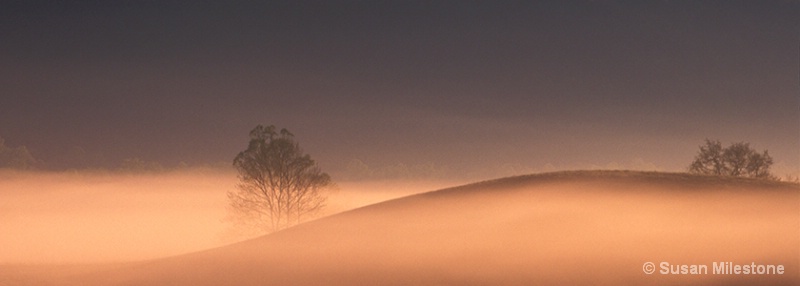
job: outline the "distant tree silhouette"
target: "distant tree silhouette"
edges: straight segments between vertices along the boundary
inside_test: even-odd
[[[156,172],[163,171],[164,167],[160,163],[153,161],[146,161],[142,159],[134,157],[135,158],[128,158],[123,160],[118,170],[125,172],[135,173]]]
[[[774,161],[765,149],[762,154],[757,152],[749,146],[749,143],[739,142],[723,148],[720,141],[706,139],[705,145],[701,146],[699,151],[694,160],[689,167],[689,172],[699,174],[727,176],[756,178],[776,180],[778,178],[770,173],[770,168]]]
[[[30,169],[34,168],[37,163],[37,161],[30,153],[28,149],[24,146],[13,148],[6,146],[4,139],[0,137],[0,168],[25,169]]]
[[[275,126],[266,126],[258,125],[249,133],[250,139],[247,149],[241,152],[235,157],[233,164],[238,173],[239,183],[236,190],[227,193],[230,203],[230,209],[237,223],[270,231],[276,231],[301,222],[304,217],[320,210],[324,206],[326,199],[322,191],[333,186],[330,176],[322,172],[314,160],[305,154],[294,139],[293,134],[285,129],[276,132]]]

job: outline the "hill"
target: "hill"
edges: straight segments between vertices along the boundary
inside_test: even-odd
[[[775,284],[798,285],[800,279],[800,186],[786,183],[668,173],[612,171],[572,171],[505,178],[435,191],[379,203],[311,222],[252,240],[192,254],[120,266],[96,272],[62,276],[55,280],[29,280],[29,284],[120,285],[510,285],[573,284],[611,285],[628,284]],[[782,274],[737,275],[713,273],[715,262],[739,265],[782,265],[786,271]],[[708,273],[698,275],[660,274],[665,261],[668,269],[706,265]],[[643,272],[645,262],[654,262],[656,272],[648,275]]]

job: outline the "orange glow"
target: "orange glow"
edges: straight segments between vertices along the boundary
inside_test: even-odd
[[[368,282],[382,284],[388,281],[401,284],[601,284],[605,285],[720,284],[737,282],[767,284],[800,282],[800,266],[797,259],[800,247],[800,187],[795,184],[739,179],[703,177],[680,174],[588,171],[509,178],[415,195],[387,201],[320,219],[269,235],[219,248],[140,263],[82,268],[76,267],[7,267],[0,275],[28,284],[56,285],[70,281],[80,285],[219,285],[223,284],[256,285],[271,283],[294,285],[350,285]],[[127,234],[143,231],[155,238],[178,241],[197,229],[176,230],[154,226],[157,217],[166,212],[143,207],[142,201],[167,201],[177,207],[170,209],[191,214],[195,203],[222,210],[221,201],[200,197],[181,205],[176,203],[190,192],[184,188],[169,196],[119,186],[116,192],[138,194],[122,197],[98,195],[108,201],[114,198],[136,205],[143,215]],[[770,276],[682,275],[644,274],[642,265],[647,262],[681,265],[722,263],[783,265],[785,274]],[[80,228],[101,250],[92,250],[98,256],[116,237],[102,235],[110,222],[96,217]],[[167,187],[171,178],[181,182],[196,176],[177,176],[129,178]],[[119,257],[152,247],[152,242],[126,245],[111,254]],[[118,214],[95,203],[82,202],[86,211],[112,217]],[[95,185],[120,186],[101,177],[90,180],[88,191],[68,190],[99,195]],[[48,234],[66,233],[71,227],[54,226],[68,220],[42,225]],[[81,254],[52,245],[42,251],[56,251],[64,257]],[[224,186],[227,179],[206,175],[204,184]],[[29,236],[31,249],[55,240]],[[351,201],[351,207],[381,197],[376,196]],[[49,183],[66,184],[61,176],[52,176]],[[399,190],[382,194],[386,199],[405,191]],[[346,195],[336,204],[344,208]],[[361,183],[375,187],[385,183]],[[217,193],[209,188],[199,192]],[[117,177],[118,182],[134,182]],[[221,214],[210,210],[206,215]]]
[[[108,262],[150,259],[201,250],[234,242],[248,237],[235,236],[231,233],[230,226],[225,220],[227,201],[225,192],[236,185],[236,176],[233,172],[208,169],[194,169],[154,174],[120,174],[105,172],[44,173],[9,171],[0,171],[0,220],[5,230],[0,239],[4,249],[0,254],[0,263],[27,263]],[[435,190],[453,184],[445,182],[378,181],[374,182],[342,182],[338,184],[338,190],[329,195],[327,206],[318,216],[324,216],[378,202],[419,192]]]
[[[230,175],[208,170],[197,170],[192,172],[132,175],[105,173],[44,173],[6,172],[0,173],[0,209],[4,227],[13,230],[0,237],[0,244],[8,247],[0,255],[0,263],[17,262],[102,262],[146,259],[198,250],[222,244],[219,235],[224,228],[221,219],[224,215],[224,190],[233,186],[234,180]]]

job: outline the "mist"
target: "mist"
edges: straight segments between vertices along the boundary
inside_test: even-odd
[[[259,238],[216,249],[147,262],[105,271],[58,278],[53,280],[31,279],[45,284],[108,285],[218,285],[222,284],[259,285],[266,283],[293,285],[415,284],[476,285],[584,284],[601,285],[635,284],[640,285],[725,285],[733,283],[760,284],[796,284],[800,279],[798,256],[800,249],[800,193],[797,185],[677,174],[610,172],[591,171],[519,177],[468,185],[391,200],[320,219]],[[722,262],[737,264],[781,265],[786,269],[782,274],[760,275],[713,274],[712,264]],[[677,265],[708,265],[708,273],[697,275],[668,274],[643,272],[643,263]]]
[[[234,188],[237,181],[236,174],[231,170],[216,168],[188,168],[174,171],[130,173],[94,170],[63,172],[48,172],[0,170],[0,181],[0,244],[4,249],[0,254],[0,263],[30,263],[41,264],[64,263],[95,263],[137,261],[181,254],[225,245],[265,233],[259,231],[249,232],[248,237],[236,231],[226,219],[228,201],[225,193]],[[329,194],[326,208],[312,218],[325,216],[389,199],[445,187],[450,183],[430,181],[400,181],[385,180],[340,182]]]
[[[0,262],[34,262],[45,263],[82,262],[99,262],[137,260],[181,253],[211,247],[220,243],[219,234],[225,229],[220,219],[224,216],[225,190],[233,186],[234,181],[226,174],[211,170],[195,170],[193,171],[156,174],[123,174],[95,171],[54,173],[5,171],[0,174],[0,207],[5,235],[0,236],[0,243],[8,248],[0,256]]]
[[[800,281],[800,190],[796,184],[668,173],[596,171],[551,173],[507,178],[432,191],[453,182],[393,181],[342,182],[330,197],[328,209],[316,219],[285,230],[247,240],[225,236],[225,192],[234,186],[236,179],[231,171],[199,169],[149,174],[2,172],[2,202],[4,235],[0,239],[4,248],[0,280],[22,285],[218,285],[222,284],[257,285],[272,283],[292,285],[423,284],[725,284],[736,282],[766,284],[791,284]],[[786,271],[779,275],[739,275],[713,274],[713,263],[781,265]],[[660,263],[672,265],[707,265],[709,273],[698,275],[661,274]],[[643,274],[643,263],[656,263],[655,274]],[[82,266],[89,262],[122,262],[129,263]]]
[[[0,241],[0,286],[17,285],[556,285],[771,284],[800,285],[800,101],[798,84],[800,1],[124,1],[0,1]],[[286,128],[302,147],[303,164],[325,171],[336,185],[325,193],[326,206],[317,212],[317,198],[285,200],[314,212],[299,224],[272,233],[237,227],[230,215],[228,193],[237,189],[236,155],[252,146],[254,125]],[[685,174],[703,153],[703,139],[729,144],[749,144],[760,153],[746,169],[767,170],[782,182]],[[782,265],[786,272],[779,275],[676,275],[659,273],[662,265],[707,265],[721,263]],[[247,217],[263,219],[258,206],[287,206],[243,200]],[[721,152],[741,159],[746,152]],[[654,263],[654,273],[647,274],[647,263]]]

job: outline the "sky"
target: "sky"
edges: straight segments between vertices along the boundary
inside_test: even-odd
[[[800,173],[800,21],[800,1],[391,1],[221,1],[4,1],[0,8],[0,135],[8,147],[25,146],[44,169],[114,168],[130,157],[174,167],[182,162],[191,165],[229,165],[236,154],[246,148],[249,130],[259,124],[289,128],[306,152],[335,177],[345,177],[364,168],[389,172],[399,169],[482,178],[528,172],[592,168],[685,171],[705,138],[717,139],[726,144],[743,141],[772,154],[776,174]]]

